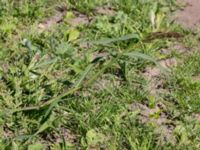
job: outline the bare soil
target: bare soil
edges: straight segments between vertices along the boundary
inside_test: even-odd
[[[175,17],[175,21],[182,25],[184,27],[190,29],[195,29],[198,25],[200,22],[200,0],[179,0],[177,1],[185,5],[182,10],[177,11]]]
[[[141,123],[147,124],[151,124],[155,126],[156,126],[155,134],[157,134],[159,135],[158,144],[162,144],[163,142],[167,142],[173,144],[175,144],[175,138],[172,134],[174,127],[172,122],[173,122],[172,120],[168,119],[167,113],[164,112],[166,108],[164,104],[158,102],[154,108],[150,108],[144,104],[136,103],[135,103],[130,106],[130,110],[137,111],[138,109],[139,113],[139,118],[138,118]]]
[[[183,5],[183,7],[182,9],[175,12],[175,21],[184,27],[188,29],[195,30],[200,22],[200,7],[199,9],[200,4],[200,0],[178,0],[179,5]],[[149,82],[149,92],[153,95],[154,95],[160,91],[161,89],[162,91],[162,81],[160,77],[161,76],[160,71],[160,69],[156,67],[148,67],[150,68],[146,68],[144,73],[143,75]],[[169,48],[161,49],[161,53],[166,55],[171,53],[172,51],[176,51],[177,53],[184,54],[188,54],[191,50],[179,43],[177,43]],[[169,69],[174,66],[178,65],[178,63],[176,59],[174,58],[170,58],[166,59],[158,61],[163,68]],[[194,76],[194,81],[199,81],[199,76],[195,77]]]
[[[173,144],[175,143],[175,139],[172,134],[174,127],[170,122],[173,120],[169,120],[167,114],[164,113],[164,105],[157,105],[153,108],[150,108],[144,104],[134,103],[131,107],[132,110],[139,110],[140,114],[138,119],[143,123],[153,123],[157,126],[157,130],[154,132],[157,132],[161,137],[160,141],[167,141]],[[200,23],[200,0],[178,0],[178,2],[183,3],[186,5],[182,9],[175,12],[175,21],[181,25],[185,28],[192,30],[196,29]],[[163,81],[162,81],[160,69],[156,67],[148,67],[143,74],[143,75],[149,82],[148,90],[153,97],[157,97],[161,90],[166,90],[162,88]],[[191,50],[193,51],[194,49],[190,49],[186,47],[183,44],[179,43],[175,43],[177,44],[170,46],[172,47],[162,49],[160,50],[162,54],[166,54],[167,55],[171,53],[173,51],[175,51],[180,54],[187,55]],[[162,60],[158,60],[159,64],[164,68],[168,70],[172,67],[181,64],[176,59],[172,57],[173,58],[169,58]],[[193,79],[196,83],[200,81],[200,76],[194,76]],[[198,114],[194,114],[194,118],[198,121],[200,121],[200,115]],[[158,114],[157,118],[151,117],[158,113],[159,111],[159,116]],[[163,107],[158,107],[161,106]]]

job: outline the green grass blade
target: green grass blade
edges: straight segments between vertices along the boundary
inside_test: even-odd
[[[161,72],[165,72],[167,70],[161,66],[156,60],[157,59],[152,58],[152,57],[142,53],[136,52],[126,52],[128,53],[124,53],[123,55],[131,58],[139,58],[150,61],[151,62],[152,62],[158,66],[161,71]]]
[[[89,64],[86,68],[85,70],[78,81],[76,82],[75,87],[79,87],[82,83],[83,81],[86,77],[93,67],[93,64]]]
[[[102,45],[106,45],[116,42],[124,41],[132,39],[139,39],[139,38],[138,34],[134,33],[130,34],[129,34],[116,38],[109,38],[99,39],[101,40],[90,42],[93,44]]]
[[[93,67],[93,64],[89,64],[86,68],[85,70],[78,81],[77,82],[74,87],[76,88],[80,87],[83,81],[86,77]],[[49,115],[53,109],[57,104],[59,101],[59,99],[57,100],[50,104],[50,105],[43,118],[44,121]]]

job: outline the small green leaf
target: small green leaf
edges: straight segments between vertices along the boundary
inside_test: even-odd
[[[12,143],[12,150],[18,150],[18,146],[13,140]]]
[[[53,122],[56,118],[55,119],[54,115],[51,115],[49,119],[41,125],[38,131],[34,134],[35,136],[40,133],[44,131],[50,127],[51,127]]]
[[[72,56],[71,55],[74,49],[73,48],[69,43],[62,43],[59,45],[58,46],[56,49],[56,52],[55,53],[60,55],[64,55],[64,54],[68,56]]]
[[[43,62],[39,62],[41,63],[35,65],[33,68],[34,69],[42,68],[43,67],[48,67],[46,66],[51,65],[57,62],[59,60],[56,58],[52,59],[50,59]]]
[[[105,138],[106,137],[102,134],[97,132],[93,129],[92,129],[88,131],[86,135],[86,138],[88,146],[94,146],[98,144],[103,142]]]
[[[72,11],[68,11],[65,16],[65,20],[70,19],[74,17],[74,15]]]

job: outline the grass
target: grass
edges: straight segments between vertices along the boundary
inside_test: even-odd
[[[160,53],[160,49],[173,45],[178,40],[171,38],[159,38],[145,43],[145,37],[154,32],[178,32],[186,36],[178,41],[191,47],[198,46],[198,35],[194,36],[187,31],[167,20],[168,14],[176,8],[176,1],[172,0],[163,1],[159,0],[128,0],[124,1],[120,0],[82,0],[78,1],[70,0],[46,0],[42,1],[38,0],[32,1],[25,0],[15,1],[8,1],[0,0],[0,114],[0,149],[26,149],[30,150],[51,149],[107,149],[111,150],[120,149],[146,150],[157,149],[199,149],[199,135],[200,129],[198,120],[195,116],[199,115],[200,84],[198,80],[192,79],[200,74],[198,51],[185,55],[173,53],[166,55]],[[171,72],[164,72],[163,76],[164,82],[164,88],[168,91],[161,95],[155,97],[147,90],[148,80],[143,76],[143,72],[146,67],[159,65],[157,60],[169,57],[169,55],[181,61],[180,65],[173,67]],[[167,139],[167,133],[155,132],[159,125],[154,122],[141,122],[141,112],[137,109],[133,109],[135,104],[139,103],[153,110],[160,101],[166,106],[147,117],[159,119],[161,113],[166,113],[169,121],[169,126],[173,126],[172,137]],[[41,31],[39,24],[57,13],[56,8],[64,8],[64,13],[62,21],[54,24],[47,29]],[[91,19],[87,25],[79,23],[76,27],[69,23],[71,19],[77,18],[75,11]],[[110,6],[115,15],[103,15],[95,13],[94,9],[105,5]]]

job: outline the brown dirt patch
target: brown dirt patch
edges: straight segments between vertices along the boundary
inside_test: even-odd
[[[200,122],[200,114],[192,114],[192,117],[198,122]]]
[[[40,22],[38,26],[40,30],[40,32],[44,32],[42,31],[47,30],[52,26],[56,24],[61,22],[62,21],[64,16],[66,12],[66,10],[57,10],[54,15],[48,18],[42,22],[41,23]]]
[[[3,127],[3,135],[1,135],[2,137],[6,139],[11,138],[15,135],[14,134],[11,130],[7,125],[6,123]]]
[[[9,69],[9,64],[4,62],[0,62],[0,70],[1,70],[5,73],[7,73]]]
[[[67,10],[68,9],[56,9],[56,10],[53,16],[50,17],[40,23],[39,22],[38,29],[39,27],[39,32],[44,32],[42,31],[48,30],[53,26],[63,21],[64,19],[65,14],[66,16]],[[77,11],[73,11],[73,13],[74,17],[67,20],[67,23],[72,26],[74,27],[79,25],[88,24],[90,19],[89,18],[88,16]]]
[[[147,89],[150,93],[151,95],[155,95],[160,92],[162,91],[166,91],[162,88],[163,82],[163,81],[161,77],[161,73],[160,68],[156,67],[148,67],[147,69],[146,67],[144,74],[143,72],[143,76],[148,80],[148,85]],[[164,59],[159,61],[159,64],[164,68],[168,70],[169,69],[171,68],[169,67],[176,66],[177,64],[177,60],[174,58],[167,58],[169,59]]]
[[[150,94],[155,96],[160,93],[166,93],[167,91],[167,90],[163,88],[163,80],[161,74],[160,68],[159,68],[155,66],[153,67],[147,67],[144,71],[143,76],[147,79],[148,83],[148,85],[147,89],[150,93]],[[171,46],[167,48],[164,48],[160,50],[160,53],[167,56],[168,55],[172,54],[172,52],[176,52],[177,54],[181,54],[186,55],[190,53],[191,51],[189,48],[180,43],[177,42]],[[158,60],[158,63],[164,68],[168,71],[170,71],[170,67],[171,68],[178,65],[178,64],[182,62],[176,60],[175,58],[168,58],[164,59]],[[198,79],[198,77],[194,77],[194,80],[197,81]]]
[[[196,76],[194,76],[192,77],[193,81],[198,82],[200,82],[200,75]]]
[[[115,15],[116,12],[114,11],[112,7],[108,6],[103,6],[95,8],[94,12],[95,14],[104,15],[112,16]]]
[[[71,19],[70,19],[67,21],[69,25],[70,24],[72,26],[76,26],[86,24],[88,24],[90,20],[88,16],[84,14],[77,11],[73,11],[73,13],[75,17]]]
[[[75,144],[77,141],[77,137],[69,130],[65,128],[61,128],[60,133],[59,135],[58,133],[53,131],[54,132],[49,133],[43,137],[45,140],[46,141],[50,142],[49,143],[49,144],[52,143],[62,143],[63,139],[63,137],[65,141],[70,143],[71,144]]]
[[[160,76],[160,69],[157,67],[149,67],[145,69],[144,76],[149,79],[153,77],[157,77]],[[167,58],[169,59],[164,59],[159,61],[160,66],[161,66],[166,69],[167,69],[173,66],[177,65],[177,60],[174,58]]]
[[[120,86],[121,81],[120,78],[117,77],[113,78],[112,78],[108,75],[106,74],[104,75],[93,84],[92,89],[96,91],[100,91],[111,88],[112,89]]]
[[[180,39],[184,37],[185,36],[180,33],[176,32],[152,32],[154,33],[150,33],[143,41],[144,42],[149,42],[156,39],[162,39],[167,38]]]
[[[182,44],[178,43],[175,44],[167,48],[162,48],[160,51],[160,53],[164,55],[168,55],[172,53],[173,52],[180,53],[178,54],[183,54],[189,51],[189,48],[188,48]]]
[[[135,103],[131,105],[131,110],[138,110],[140,111],[139,120],[143,123],[152,122],[150,123],[155,123],[157,125],[162,125],[163,123],[167,123],[168,121],[166,114],[162,112],[163,107],[166,107],[162,104],[158,103],[154,108],[150,108],[143,104],[137,103]]]
[[[136,111],[139,110],[139,114],[138,118],[140,122],[146,124],[146,123],[153,124],[155,127],[154,133],[158,135],[158,144],[160,144],[168,142],[172,144],[175,144],[176,140],[174,136],[173,135],[173,131],[174,127],[172,124],[172,122],[164,111],[167,108],[161,103],[157,103],[154,108],[150,108],[147,106],[143,104],[137,103],[135,103],[130,106],[130,110]]]
[[[180,0],[177,2],[181,3],[185,3],[186,6],[183,9],[176,12],[175,18],[174,20],[178,23],[182,25],[183,27],[191,29],[195,29],[200,22],[200,10],[199,5],[200,7],[200,0]]]

